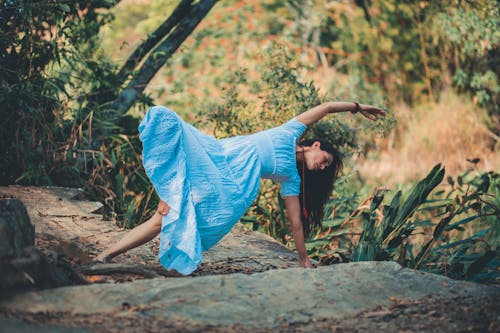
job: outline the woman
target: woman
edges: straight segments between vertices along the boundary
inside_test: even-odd
[[[125,237],[98,256],[97,261],[107,262],[112,258],[130,249],[145,243],[160,234],[159,261],[168,269],[174,269],[185,275],[193,272],[202,261],[202,252],[208,250],[227,234],[252,203],[258,193],[261,177],[274,179],[281,183],[281,191],[301,266],[308,268],[312,267],[307,254],[304,242],[304,231],[308,232],[310,221],[317,225],[321,220],[324,204],[331,192],[334,181],[342,165],[337,150],[320,140],[311,140],[296,144],[297,140],[308,127],[330,113],[348,112],[359,113],[372,120],[385,115],[384,111],[376,107],[355,102],[329,102],[317,106],[295,117],[281,126],[254,134],[218,140],[202,133],[182,120],[178,115],[163,106],[150,108],[139,126],[140,138],[143,144],[143,161],[146,172],[158,194],[160,201],[157,211],[148,221],[134,228]]]

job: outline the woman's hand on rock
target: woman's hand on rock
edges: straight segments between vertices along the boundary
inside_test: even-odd
[[[307,256],[303,258],[299,258],[299,262],[301,266],[301,267],[306,268],[314,268],[314,267],[309,258]]]

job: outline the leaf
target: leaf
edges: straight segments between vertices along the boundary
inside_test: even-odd
[[[401,243],[403,239],[399,234],[398,236],[397,236],[389,241],[387,246],[388,246],[389,249],[392,249],[398,247]]]
[[[63,11],[67,13],[71,11],[70,7],[68,6],[70,5],[64,4],[59,4],[59,8]]]
[[[478,158],[470,159],[466,158],[467,161],[471,163],[476,164],[480,162],[480,158]]]
[[[439,252],[439,251],[456,247],[460,245],[467,244],[475,241],[469,238],[468,239],[457,241],[452,243],[448,243],[443,245],[441,245],[433,249],[433,251]]]
[[[375,194],[370,206],[370,210],[373,211],[377,209],[383,200],[384,198],[384,191],[377,190],[377,191]]]
[[[490,178],[488,174],[487,173],[483,173],[480,178],[481,182],[479,186],[477,191],[480,192],[485,193],[488,191],[491,181],[490,183]]]
[[[338,230],[330,233],[329,232],[328,237],[332,238],[331,237],[339,236],[350,233],[351,231],[347,229],[342,229],[340,230]]]
[[[428,256],[430,247],[434,244],[434,239],[432,238],[424,245],[418,254],[415,258],[416,265],[415,263],[414,269],[417,269],[418,267],[425,258],[426,257]]]
[[[330,227],[334,228],[338,227],[342,224],[343,220],[344,219],[340,219],[336,218],[337,219],[327,219],[322,221],[322,226],[326,227]]]
[[[455,229],[457,229],[457,227],[463,224],[468,223],[480,217],[481,216],[473,215],[475,216],[470,216],[454,223],[448,226],[447,226],[445,230],[448,231]]]
[[[311,241],[305,243],[306,249],[309,250],[313,249],[315,247],[322,246],[328,244],[329,244],[330,240],[329,236],[328,238],[324,238]]]
[[[423,207],[418,209],[418,211],[430,211],[435,210],[440,208],[444,208],[446,205],[447,204],[442,204],[440,205],[436,205]]]
[[[390,205],[385,207],[384,212],[384,218],[380,226],[382,230],[382,237],[384,240],[387,236],[394,228],[393,226],[399,209],[401,196],[402,196],[402,192],[398,191],[391,202]]]
[[[477,258],[469,267],[466,273],[467,278],[470,278],[476,275],[481,272],[484,267],[492,260],[496,257],[498,250],[494,251],[489,250],[483,255]]]
[[[402,228],[409,223],[409,219],[420,205],[425,202],[426,199],[429,194],[444,178],[445,169],[441,168],[441,164],[437,164],[429,173],[428,175],[415,186],[410,194],[398,211],[397,215],[393,221],[391,221],[395,229],[384,239],[383,244],[385,245],[392,239],[401,232]],[[391,207],[392,209],[392,202]]]
[[[433,238],[437,240],[441,235],[445,228],[449,223],[452,219],[454,215],[451,213],[449,213],[447,217],[446,215],[436,226],[433,233]]]
[[[435,250],[439,250],[451,248],[467,243],[474,242],[483,237],[485,234],[491,230],[491,228],[486,228],[479,231],[475,234],[468,238],[458,241],[451,243],[450,243],[436,247]]]
[[[413,226],[417,226],[416,227],[420,226],[425,227],[430,226],[434,226],[434,225],[431,220],[427,219],[425,220],[418,220],[413,222]]]
[[[425,200],[429,193],[441,182],[444,177],[444,169],[445,168],[441,169],[441,164],[437,164],[425,178],[418,183],[410,194],[408,198],[404,203],[396,219],[398,224],[404,223],[404,221],[412,215],[416,208],[422,204]]]

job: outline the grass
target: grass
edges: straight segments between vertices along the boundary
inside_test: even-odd
[[[362,177],[377,185],[391,186],[396,184],[419,179],[437,163],[441,163],[445,166],[448,175],[455,176],[474,165],[469,161],[476,158],[480,159],[475,168],[486,171],[499,170],[500,164],[500,155],[497,151],[500,145],[488,129],[486,112],[475,105],[465,97],[461,97],[449,90],[441,94],[439,102],[424,104],[412,109],[405,105],[397,107],[393,110],[398,121],[397,125],[387,137],[376,139],[376,148],[357,161]]]

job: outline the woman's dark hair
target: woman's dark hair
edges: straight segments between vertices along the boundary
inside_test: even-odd
[[[324,205],[329,198],[332,192],[334,183],[342,170],[343,166],[341,156],[338,150],[333,147],[330,143],[320,139],[308,139],[298,143],[299,146],[311,146],[315,142],[320,142],[320,149],[333,155],[333,161],[331,165],[323,170],[317,170],[311,171],[305,168],[303,173],[303,166],[302,162],[297,161],[297,168],[302,182],[300,195],[299,199],[301,207],[301,211],[302,223],[305,237],[309,234],[312,226],[313,228],[321,226],[324,213]],[[305,201],[304,198],[304,189],[305,191]],[[304,207],[307,213],[304,212]]]

